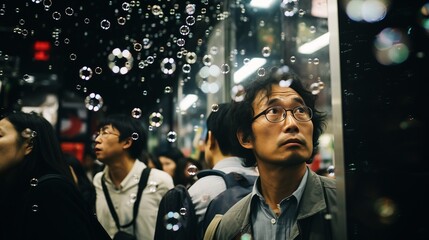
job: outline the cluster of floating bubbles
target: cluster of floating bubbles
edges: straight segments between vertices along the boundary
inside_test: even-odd
[[[418,15],[420,25],[424,28],[427,33],[429,34],[429,3],[427,3],[422,6]]]
[[[239,84],[235,85],[234,85],[231,90],[231,96],[232,100],[236,102],[240,102],[244,100],[245,95],[245,91],[243,85]]]
[[[325,86],[324,81],[323,83],[320,79],[316,82],[311,84],[310,86],[310,90],[313,95],[315,95],[319,94],[321,90],[323,90]]]
[[[164,217],[164,221],[166,230],[171,231],[178,231],[181,227],[181,216],[178,212],[174,212],[170,211]]]
[[[280,6],[283,12],[284,16],[288,17],[292,17],[297,13],[299,9],[298,8],[298,0],[283,0]]]
[[[384,65],[394,65],[399,64],[403,62],[407,59],[409,55],[408,40],[407,36],[400,29],[394,28],[385,28],[377,35],[374,44],[374,48],[375,56],[378,62]]]
[[[369,1],[355,0],[350,0],[346,5],[346,12],[349,18],[355,21],[376,22],[380,21],[385,18],[387,12],[388,4],[387,6],[388,1],[382,0],[373,0]]]
[[[126,49],[122,50],[118,48],[116,48],[112,50],[112,51],[108,56],[108,65],[111,70],[115,73],[119,73],[123,75],[128,73],[132,68],[134,59],[130,51]],[[123,66],[119,65],[118,62],[123,62]]]
[[[86,66],[83,66],[79,71],[79,77],[84,80],[88,80],[92,78],[93,74],[93,72],[91,68]]]

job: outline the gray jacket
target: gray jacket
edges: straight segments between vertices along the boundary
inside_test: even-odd
[[[335,224],[337,206],[336,195],[336,183],[334,179],[320,176],[310,170],[308,177],[306,186],[298,210],[297,223],[291,228],[292,239],[301,240],[324,240],[337,239],[334,235],[333,227]],[[250,221],[251,203],[251,193],[238,202],[221,218],[217,216],[220,222],[213,221],[206,233],[205,239],[218,239],[222,240],[239,239],[244,235],[252,235],[252,229]],[[330,215],[326,216],[327,210],[328,203]],[[215,233],[211,237],[209,232]],[[326,219],[332,216],[331,220]]]

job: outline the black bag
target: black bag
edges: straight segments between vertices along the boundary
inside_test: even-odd
[[[126,228],[133,225],[135,234],[135,226],[136,218],[143,191],[146,186],[149,176],[151,168],[147,167],[142,172],[139,183],[138,188],[137,197],[133,207],[133,219],[129,223],[124,225],[120,225],[118,216],[115,210],[108,191],[105,181],[104,174],[103,175],[101,181],[104,194],[110,211],[113,218],[118,229],[118,232],[114,235],[113,240],[136,240],[137,238],[133,235],[121,230],[122,228]]]
[[[158,211],[154,240],[169,240],[173,239],[186,240],[196,240],[197,236],[196,232],[197,226],[197,218],[192,200],[186,187],[182,185],[177,185],[168,191],[161,200]]]
[[[210,175],[215,175],[220,176],[224,179],[227,189],[211,201],[208,208],[205,216],[203,222],[199,223],[192,200],[186,187],[178,185],[168,191],[163,197],[160,203],[158,213],[154,240],[169,240],[173,239],[186,240],[197,240],[202,239],[205,230],[216,213],[222,214],[226,212],[230,207],[247,194],[251,192],[255,180],[257,176],[242,175],[237,173],[225,173],[219,170],[208,169],[197,173],[198,179]],[[211,206],[213,201],[217,201]]]
[[[114,235],[113,240],[137,240],[137,238],[135,236],[123,231],[119,231]]]

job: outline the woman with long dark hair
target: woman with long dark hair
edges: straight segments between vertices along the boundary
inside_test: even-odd
[[[0,196],[0,239],[110,239],[89,209],[77,187],[73,179],[69,165],[65,161],[56,135],[52,126],[46,119],[33,113],[16,112],[9,114],[0,120],[0,188],[2,192]]]

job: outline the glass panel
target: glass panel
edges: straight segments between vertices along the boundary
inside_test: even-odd
[[[429,167],[426,150],[426,137],[429,133],[427,109],[424,105],[427,101],[426,84],[427,78],[429,32],[428,27],[428,1],[403,1],[399,0],[385,1],[364,1],[348,0],[338,2],[340,61],[336,62],[341,68],[341,80],[342,118],[339,122],[343,122],[344,159],[348,239],[425,239],[428,232],[426,216],[429,212],[429,208],[426,199],[429,191],[428,171]]]

